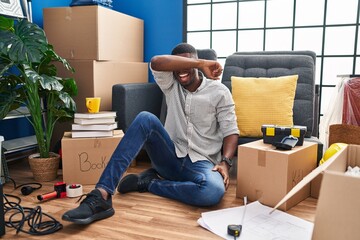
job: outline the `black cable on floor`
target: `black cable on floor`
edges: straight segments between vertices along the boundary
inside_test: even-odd
[[[2,176],[0,177],[5,177],[6,179],[11,181],[13,183],[14,189],[18,189],[18,188],[22,187],[21,189],[21,193],[25,196],[30,194],[34,191],[40,189],[42,186],[42,184],[37,182],[23,183],[25,184],[17,185],[15,181],[15,180],[10,177],[6,176]]]
[[[20,204],[21,198],[13,195],[5,194],[3,195],[4,201],[4,206],[5,226],[7,227],[16,229],[16,233],[23,232],[32,235],[45,235],[53,233],[63,228],[63,225],[54,218],[47,214],[42,212],[41,206],[37,206],[34,208],[22,207]],[[17,202],[11,201],[10,202],[9,198],[13,198],[17,200]]]

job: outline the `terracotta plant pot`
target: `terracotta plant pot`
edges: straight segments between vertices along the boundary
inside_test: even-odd
[[[50,157],[48,158],[40,158],[40,153],[31,154],[28,158],[31,170],[33,172],[33,176],[36,181],[43,182],[47,182],[55,180],[57,177],[57,173],[59,168],[60,156],[59,154],[54,153],[50,153]]]

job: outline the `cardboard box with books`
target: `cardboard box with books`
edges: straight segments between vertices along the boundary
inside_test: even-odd
[[[72,138],[70,132],[66,132],[61,140],[62,148],[63,181],[69,184],[76,183],[85,185],[92,184],[96,184],[99,178],[111,157],[115,149],[121,140],[124,134],[121,130],[116,130],[113,137],[83,138]]]
[[[302,146],[296,146],[291,150],[285,151],[277,150],[270,144],[263,143],[263,139],[238,146],[237,182],[236,196],[242,198],[245,196],[251,201],[258,201],[267,206],[273,207],[299,182],[316,167],[317,157],[317,144],[312,142],[304,142]],[[279,208],[286,211],[310,195],[310,184],[308,184],[288,201],[282,204]]]

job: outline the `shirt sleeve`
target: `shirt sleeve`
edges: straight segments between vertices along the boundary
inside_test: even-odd
[[[226,137],[233,134],[238,134],[239,136],[239,131],[237,123],[237,120],[235,112],[235,105],[231,94],[229,90],[225,87],[222,92],[223,93],[220,98],[219,103],[217,107],[217,116],[221,132],[222,132],[224,138],[225,137]]]
[[[151,68],[151,64],[149,64],[150,69],[154,77],[155,81],[163,92],[165,92],[172,87],[176,80],[175,79],[173,75],[173,72],[158,71],[154,70]]]

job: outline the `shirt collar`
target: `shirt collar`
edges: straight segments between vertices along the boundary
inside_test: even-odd
[[[199,72],[199,77],[201,81],[201,82],[200,86],[192,93],[195,93],[203,89],[204,87],[205,89],[207,79],[206,78],[203,74],[203,73],[199,71],[198,74]],[[183,87],[182,87],[185,93],[186,91],[186,93],[191,92],[189,91]]]

